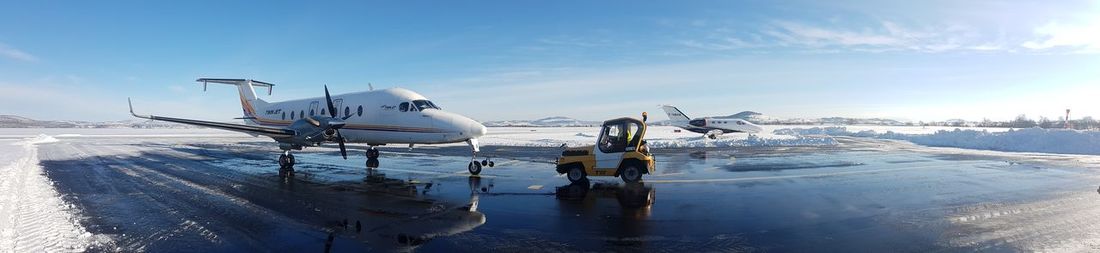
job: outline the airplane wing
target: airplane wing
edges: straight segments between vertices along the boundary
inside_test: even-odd
[[[130,112],[134,117],[185,124],[201,126],[220,129],[245,133],[262,135],[274,138],[287,138],[295,136],[297,132],[293,130],[282,128],[258,126],[217,122],[178,118],[149,115],[141,115],[134,113],[132,105],[128,98],[128,103],[130,103]]]

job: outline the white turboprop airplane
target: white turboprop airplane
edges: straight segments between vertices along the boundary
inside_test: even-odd
[[[715,139],[720,135],[727,133],[734,133],[738,132],[749,133],[757,133],[763,130],[761,127],[743,119],[727,117],[708,117],[692,119],[687,116],[674,106],[666,105],[661,105],[662,109],[666,112],[673,126],[676,126],[695,133],[700,133],[711,139]]]
[[[279,102],[267,102],[257,97],[253,87],[267,87],[269,95],[274,84],[246,79],[228,79],[200,78],[205,90],[208,83],[216,83],[234,85],[239,89],[245,124],[238,124],[136,114],[130,104],[130,112],[134,117],[215,128],[271,137],[278,143],[283,152],[278,161],[282,169],[293,169],[295,160],[290,151],[329,142],[338,143],[342,157],[347,158],[345,143],[364,143],[370,146],[366,153],[369,164],[380,155],[375,146],[390,144],[408,144],[410,148],[415,144],[435,144],[465,142],[473,149],[473,159],[467,167],[471,174],[479,174],[484,165],[492,166],[492,161],[476,161],[479,147],[477,138],[486,134],[486,127],[470,118],[443,110],[423,96],[407,89],[395,88],[330,96],[326,85],[324,97],[319,97]]]

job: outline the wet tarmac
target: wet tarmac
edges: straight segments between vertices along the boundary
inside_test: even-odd
[[[384,148],[377,168],[367,169],[361,150],[345,161],[332,149],[310,149],[296,154],[298,163],[293,172],[278,170],[274,143],[244,137],[237,142],[223,138],[176,138],[144,139],[82,137],[40,146],[39,157],[46,173],[65,200],[80,209],[81,224],[92,233],[107,235],[114,241],[97,245],[91,251],[306,252],[414,251],[437,252],[539,252],[582,251],[723,252],[960,252],[983,251],[1100,251],[1100,182],[1096,165],[1080,162],[1080,157],[927,148],[901,142],[847,138],[837,147],[692,149],[658,150],[657,173],[643,177],[644,183],[625,185],[617,178],[593,178],[586,184],[571,184],[553,171],[556,148],[483,147],[494,159],[496,167],[484,169],[481,176],[470,176],[465,169],[468,151],[466,147]]]

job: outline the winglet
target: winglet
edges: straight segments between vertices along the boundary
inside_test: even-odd
[[[134,112],[131,98],[127,97],[129,108],[131,115],[135,117],[142,118],[150,119],[151,117],[152,116],[144,115],[139,115],[135,113]]]

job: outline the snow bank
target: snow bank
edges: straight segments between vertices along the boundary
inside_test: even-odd
[[[20,143],[27,145],[32,145],[36,144],[49,143],[56,142],[59,140],[51,136],[43,134],[39,134],[38,136],[31,138],[26,139]]]
[[[701,137],[670,139],[651,139],[646,141],[651,148],[684,148],[707,147],[763,147],[786,146],[823,146],[838,145],[837,141],[831,137],[827,136],[798,136],[794,138],[766,138],[755,135],[747,135],[743,138],[725,138],[721,137],[715,140],[711,140],[707,138]]]
[[[907,134],[888,131],[882,133],[871,130],[864,130],[856,132],[850,131],[844,127],[815,127],[806,129],[801,128],[783,129],[774,130],[775,134],[796,136],[815,135],[844,136],[877,138],[909,141],[916,144],[930,146],[1018,152],[1100,155],[1100,132],[1063,129],[1042,129],[1038,128],[1018,129],[1009,129],[1003,132],[993,132],[986,130],[961,129],[947,130],[941,130],[928,134]]]
[[[826,136],[802,136],[778,135],[770,133],[750,134],[728,134],[720,136],[717,140],[704,139],[701,134],[684,131],[676,132],[679,128],[668,126],[650,126],[647,131],[646,139],[651,148],[729,147],[778,146],[819,146],[838,145],[832,137]],[[590,145],[594,145],[600,127],[491,127],[487,135],[478,140],[483,146],[557,147],[564,144],[572,147]]]
[[[0,252],[75,252],[84,251],[94,237],[83,228],[70,210],[70,206],[63,201],[39,165],[36,144],[56,142],[55,138],[44,134],[19,141],[0,142],[0,165],[0,219]]]

